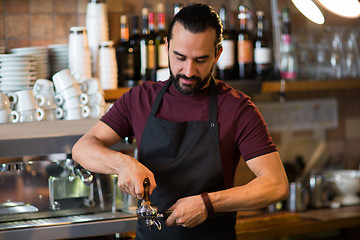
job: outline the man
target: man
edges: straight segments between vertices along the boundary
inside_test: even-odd
[[[279,156],[269,134],[263,119],[255,106],[246,95],[221,81],[215,81],[211,74],[215,64],[221,54],[222,26],[219,17],[211,7],[201,4],[196,4],[182,9],[174,18],[169,27],[167,45],[171,78],[165,82],[146,82],[123,95],[92,129],[83,136],[73,147],[73,159],[91,171],[119,175],[118,186],[124,191],[141,200],[143,193],[143,181],[147,176],[150,181],[150,201],[161,210],[169,209],[173,211],[166,221],[166,225],[161,231],[148,229],[142,220],[138,221],[137,239],[236,239],[235,232],[236,211],[259,209],[277,201],[285,199],[288,193],[288,182]],[[139,160],[108,148],[125,136],[136,136],[139,153]],[[233,187],[235,171],[241,155],[257,178],[243,186]]]

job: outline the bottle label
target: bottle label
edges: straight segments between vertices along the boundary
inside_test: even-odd
[[[296,73],[294,72],[282,72],[280,73],[281,77],[281,78],[291,80],[296,79]]]
[[[144,75],[146,74],[147,60],[148,56],[147,58],[147,49],[145,40],[141,40],[140,43],[140,48],[141,64],[141,74]]]
[[[235,42],[232,40],[223,40],[222,44],[223,50],[217,62],[217,65],[220,70],[231,68],[235,65]]]
[[[147,68],[150,69],[154,69],[156,64],[155,49],[155,45],[151,44],[152,45],[147,45]]]
[[[257,64],[267,64],[272,62],[271,49],[269,48],[255,48],[254,51],[254,62]]]
[[[238,62],[241,63],[252,63],[253,61],[254,56],[253,51],[253,46],[251,41],[249,40],[244,40],[242,41],[238,41]]]
[[[167,68],[168,66],[168,57],[167,53],[166,46],[165,44],[161,44],[159,45],[158,54],[158,67],[161,68]]]

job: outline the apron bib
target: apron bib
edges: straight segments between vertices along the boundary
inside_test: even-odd
[[[151,170],[154,174],[157,183],[157,187],[150,196],[151,203],[159,207],[159,210],[165,210],[171,207],[179,199],[185,197],[199,194],[203,192],[212,192],[224,189],[224,180],[219,148],[219,143],[217,115],[217,92],[214,78],[210,80],[209,94],[210,99],[209,110],[209,121],[172,122],[161,119],[155,117],[163,97],[165,93],[168,89],[172,81],[168,81],[157,96],[155,100],[145,126],[141,142],[139,157],[139,161]],[[145,224],[145,220],[138,220],[136,239],[156,240],[165,239],[173,240],[204,239],[208,240],[213,239],[236,239],[235,228],[236,212],[229,213],[216,213],[211,216],[201,224],[193,228],[187,228],[180,226],[175,226],[167,227],[164,221],[161,221],[162,227],[161,231],[155,229],[149,230]]]

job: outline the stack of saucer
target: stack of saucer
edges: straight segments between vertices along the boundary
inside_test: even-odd
[[[54,44],[52,45],[48,45],[48,49],[50,68],[50,73],[51,77],[53,75],[57,72],[63,69],[68,68],[68,44]]]
[[[48,50],[47,46],[39,46],[37,47],[33,47],[15,48],[10,50],[12,54],[13,53],[20,55],[32,55],[35,57],[36,65],[36,78],[38,79],[43,78],[47,79],[50,74],[49,65],[48,54]]]
[[[32,87],[37,77],[36,74],[36,64],[34,56],[28,55],[6,54],[0,54],[0,91],[7,92],[17,91],[25,89]]]

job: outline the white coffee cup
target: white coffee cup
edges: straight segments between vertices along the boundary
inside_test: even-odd
[[[42,108],[38,108],[34,110],[22,111],[23,112],[18,112],[20,116],[19,121],[20,122],[29,122],[42,121],[45,115],[45,113],[43,109]]]
[[[62,107],[65,111],[70,109],[79,108],[83,107],[85,105],[82,102],[80,97],[78,96],[71,98],[65,100],[62,106]]]
[[[0,124],[2,123],[6,123],[10,122],[11,110],[10,108],[4,108],[6,109],[1,109],[0,112]]]
[[[77,84],[77,83],[76,79],[72,76],[69,69],[64,69],[54,74],[52,78],[53,80],[56,91],[57,92],[61,92],[66,89],[71,87],[72,86]]]
[[[79,84],[76,83],[76,84],[60,92],[56,92],[58,93],[55,95],[60,95],[65,99],[63,100],[70,98],[81,95],[82,93],[81,89],[80,88]]]
[[[89,99],[88,104],[90,106],[102,105],[106,105],[105,99],[103,95],[102,94],[98,92],[98,93],[90,95],[88,95]]]
[[[55,108],[56,109],[51,109],[45,110],[45,117],[44,115],[43,121],[53,121],[58,119],[57,116],[57,109]]]
[[[99,92],[102,93],[103,93],[103,89],[101,87],[99,80],[96,78],[89,78],[91,79],[87,79],[83,82],[86,84],[87,88],[86,94],[87,93],[89,95],[95,94]]]
[[[35,97],[37,104],[45,110],[55,109],[57,106],[55,101],[55,97],[54,96],[50,96],[46,97],[42,95],[38,94],[40,95],[36,95]]]
[[[88,106],[84,106],[80,108],[75,108],[67,110],[64,111],[64,117],[62,117],[66,120],[75,120],[88,118],[90,113],[90,108]]]
[[[15,105],[15,110],[19,112],[34,110],[38,108],[38,105],[35,99],[34,93],[33,93],[32,89],[25,89],[27,90],[22,90],[14,92],[14,93],[17,97],[17,101]]]
[[[33,87],[34,95],[36,95],[40,94],[45,96],[49,96],[50,95],[54,96],[55,91],[54,90],[54,85],[52,81],[45,79],[37,79]]]
[[[8,97],[5,93],[1,92],[0,93],[0,110],[5,109],[11,108],[11,106],[10,101]]]
[[[62,95],[56,95],[55,98],[58,106],[62,106],[66,103],[67,106],[65,108],[69,109],[70,108],[74,108],[78,106],[80,104],[85,105],[88,103],[89,99],[88,95],[84,93],[83,93],[78,96],[76,96],[69,98],[65,99]],[[72,105],[73,103],[73,107]]]
[[[106,105],[99,105],[95,106],[91,106],[90,109],[90,118],[99,118],[105,114],[106,110]]]

